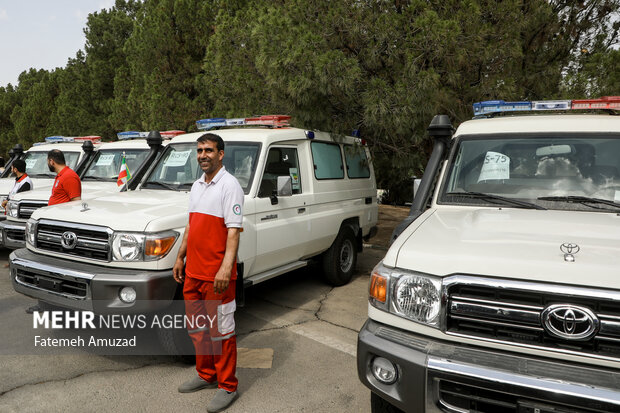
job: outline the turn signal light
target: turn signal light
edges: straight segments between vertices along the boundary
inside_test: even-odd
[[[387,278],[374,272],[371,276],[369,293],[370,297],[380,302],[385,303],[387,295]]]
[[[162,238],[154,239],[147,239],[145,245],[145,256],[162,256],[168,253],[177,238],[173,236],[171,237]]]

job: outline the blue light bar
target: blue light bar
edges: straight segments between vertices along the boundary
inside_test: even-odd
[[[47,137],[43,140],[48,143],[63,142],[74,142],[74,138],[73,137],[57,136],[49,136],[51,137]]]
[[[474,115],[477,116],[493,113],[501,112],[520,111],[528,111],[532,109],[531,103],[527,101],[508,102],[501,100],[494,100],[488,101],[478,102],[473,104]]]
[[[567,110],[571,109],[572,103],[570,100],[551,100],[547,101],[532,101],[532,110]]]
[[[139,138],[144,138],[148,137],[148,132],[130,131],[124,131],[126,132],[121,132],[117,133],[117,137],[119,140],[123,140]]]
[[[196,121],[197,128],[200,130],[209,130],[214,128],[217,127],[227,126],[226,119],[224,118],[207,118],[209,119],[204,119]]]

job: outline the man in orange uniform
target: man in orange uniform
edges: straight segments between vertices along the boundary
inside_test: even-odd
[[[66,166],[64,154],[59,149],[53,149],[48,152],[47,158],[49,170],[57,174],[52,188],[52,192],[47,205],[53,205],[81,199],[81,182],[79,176],[70,168]]]
[[[58,149],[53,149],[48,152],[47,159],[49,171],[57,173],[52,189],[51,195],[48,202],[49,206],[53,205],[81,199],[81,182],[79,176],[70,168],[66,164],[64,154]],[[25,311],[30,314],[36,311],[41,311],[44,307],[39,300],[39,304],[30,307]]]
[[[204,173],[192,186],[189,205],[189,220],[173,271],[175,281],[185,284],[183,290],[187,316],[203,316],[202,320],[212,320],[211,325],[190,325],[189,332],[195,347],[197,376],[182,384],[178,390],[183,393],[192,392],[202,389],[219,387],[216,394],[207,407],[208,412],[218,412],[224,410],[238,397],[237,390],[238,381],[235,375],[237,354],[234,315],[236,307],[235,295],[236,279],[236,258],[242,221],[243,190],[235,177],[226,171],[222,163],[224,155],[224,142],[218,135],[207,133],[197,139],[197,160]],[[183,274],[184,258],[186,258],[185,279]]]

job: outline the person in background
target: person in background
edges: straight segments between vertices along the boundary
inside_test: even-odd
[[[53,149],[48,152],[47,158],[49,170],[56,173],[57,175],[52,188],[52,192],[48,202],[49,206],[81,199],[81,182],[79,176],[70,168],[66,164],[64,154],[59,149]]]
[[[79,176],[71,168],[66,165],[64,154],[59,149],[53,149],[48,152],[47,159],[49,171],[57,173],[52,189],[51,195],[48,202],[49,206],[82,199],[81,198],[81,182]],[[30,314],[34,312],[43,310],[47,307],[39,301],[39,304],[28,308],[26,312]]]
[[[33,184],[30,178],[26,172],[26,164],[24,160],[19,159],[14,161],[11,167],[12,173],[16,176],[14,185],[8,195],[7,198],[2,201],[2,207],[5,208],[9,201],[18,193],[28,191],[33,189]]]

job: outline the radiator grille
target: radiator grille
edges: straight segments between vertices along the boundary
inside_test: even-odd
[[[41,222],[37,225],[36,234],[36,245],[39,249],[50,251],[102,261],[110,261],[110,231],[103,227],[87,226],[80,226],[78,227],[67,224],[52,224],[45,222]],[[61,244],[62,235],[67,232],[71,232],[77,237],[75,248],[67,248]]]
[[[505,342],[536,346],[556,350],[565,350],[605,356],[620,359],[620,302],[614,300],[580,296],[575,288],[575,295],[566,295],[547,292],[543,290],[533,291],[457,284],[449,287],[446,330],[448,334],[456,334],[470,337],[489,339]],[[592,311],[600,324],[593,335],[589,339],[575,340],[558,337],[550,333],[543,320],[543,311],[553,304],[578,306]]]

